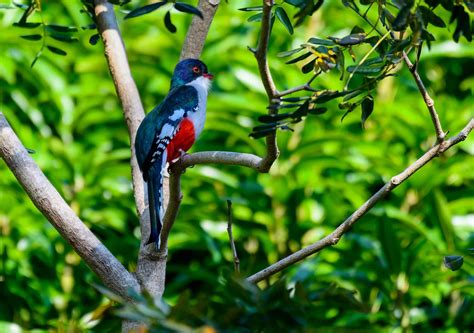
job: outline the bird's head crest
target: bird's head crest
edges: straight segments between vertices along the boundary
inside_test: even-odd
[[[172,79],[171,84],[171,89],[184,85],[193,81],[201,77],[204,77],[212,81],[213,75],[209,73],[206,65],[201,61],[197,59],[186,59],[179,62],[175,68]]]

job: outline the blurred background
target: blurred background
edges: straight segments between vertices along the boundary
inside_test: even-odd
[[[185,291],[190,304],[199,304],[201,297],[212,298],[217,284],[232,275],[233,263],[226,230],[228,198],[233,202],[234,234],[243,276],[250,275],[283,257],[327,235],[387,181],[421,156],[435,141],[433,124],[409,71],[402,66],[396,76],[385,79],[376,90],[374,113],[361,128],[359,111],[351,113],[342,121],[336,101],[328,103],[328,112],[292,126],[294,131],[278,132],[281,156],[267,175],[240,167],[204,165],[187,170],[182,179],[184,199],[169,242],[169,256],[165,302],[174,306]],[[287,288],[302,284],[314,305],[310,320],[302,324],[310,331],[316,327],[394,331],[466,332],[474,327],[474,259],[468,248],[474,248],[474,142],[472,136],[424,167],[363,217],[336,247],[328,248],[259,285],[262,290],[278,281]],[[36,151],[33,158],[79,216],[129,270],[134,270],[139,246],[139,227],[131,189],[128,135],[100,41],[94,46],[88,43],[95,31],[81,29],[74,35],[79,41],[66,44],[53,40],[47,42],[68,52],[65,57],[46,51],[31,69],[30,65],[43,42],[22,40],[25,30],[11,25],[22,16],[22,10],[0,9],[0,108],[25,146]],[[33,205],[4,163],[0,164],[0,332],[18,329],[70,332],[80,331],[117,332],[121,321],[109,311],[110,302],[91,285],[100,282]],[[259,23],[246,21],[251,14],[236,9],[259,3],[255,1],[223,1],[213,23],[202,58],[216,76],[209,99],[206,129],[191,151],[226,150],[264,154],[264,141],[248,137],[259,116],[266,113],[267,101],[254,59],[246,46],[256,46]],[[151,110],[167,93],[172,70],[177,62],[191,16],[173,10],[172,17],[178,33],[170,34],[163,25],[164,10],[123,22],[124,13],[116,7],[132,70],[146,110]],[[430,52],[423,50],[419,72],[435,101],[444,129],[456,135],[473,115],[474,50],[464,38],[454,44],[450,31],[434,27],[430,30],[436,37]],[[275,25],[268,54],[277,87],[281,90],[305,83],[311,76],[301,74],[299,65],[286,65],[276,54],[299,46],[310,37],[345,36],[355,24],[365,24],[337,0],[326,4],[290,36],[281,23]],[[78,1],[43,1],[42,17],[46,23],[83,27],[91,23]],[[341,89],[338,72],[321,75],[314,83],[315,88]],[[463,255],[465,264],[455,273],[442,266],[445,255]],[[134,2],[125,8],[134,8],[145,2]],[[275,306],[285,306],[273,300]]]

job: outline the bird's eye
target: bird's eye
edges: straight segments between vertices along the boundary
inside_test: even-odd
[[[199,67],[198,66],[194,66],[193,68],[193,72],[197,74],[199,74],[201,71]]]

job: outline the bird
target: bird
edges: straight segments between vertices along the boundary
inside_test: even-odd
[[[151,229],[149,238],[146,245],[154,243],[158,252],[161,246],[160,236],[164,214],[163,203],[163,176],[167,163],[172,163],[184,155],[189,150],[203,130],[206,114],[207,97],[213,76],[208,70],[207,66],[199,59],[186,59],[179,62],[174,69],[169,92],[162,102],[150,111],[140,124],[136,134],[135,149],[138,164],[142,174],[148,196]]]

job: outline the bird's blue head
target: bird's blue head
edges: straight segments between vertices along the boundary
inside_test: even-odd
[[[171,89],[184,85],[193,81],[198,78],[203,77],[212,81],[213,75],[209,73],[206,65],[201,61],[197,59],[186,59],[179,62],[175,68],[172,79],[171,84]]]

